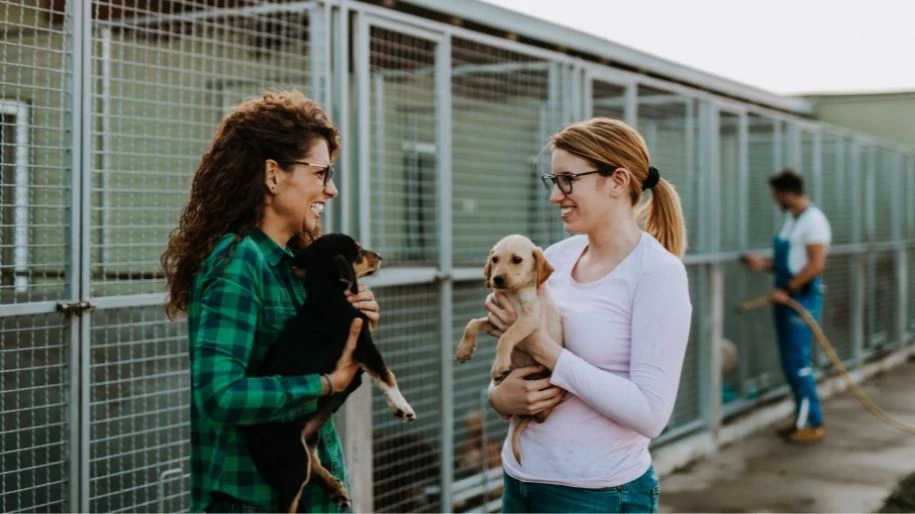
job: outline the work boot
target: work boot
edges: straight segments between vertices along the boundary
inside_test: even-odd
[[[825,428],[821,426],[814,428],[810,427],[797,430],[792,433],[788,436],[788,441],[795,444],[811,444],[820,442],[825,436]]]

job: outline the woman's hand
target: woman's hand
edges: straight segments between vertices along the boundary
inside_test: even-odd
[[[558,387],[551,385],[548,378],[528,380],[523,377],[544,372],[545,368],[538,366],[513,369],[500,384],[493,387],[489,392],[489,400],[494,409],[504,417],[515,415],[532,415],[555,406],[562,400],[564,391]]]
[[[563,348],[549,336],[549,332],[544,325],[546,319],[541,315],[541,324],[526,344],[521,348],[529,353],[539,363],[553,369]],[[498,338],[516,321],[516,315],[510,303],[502,292],[497,291],[487,296],[484,306],[488,312],[488,322],[495,328],[486,333]]]
[[[373,292],[364,285],[359,285],[357,294],[353,294],[347,290],[345,294],[347,298],[354,307],[362,312],[368,318],[370,330],[374,331],[377,327],[380,317],[380,307],[376,300]]]
[[[496,328],[487,332],[490,336],[499,337],[516,321],[516,314],[507,298],[502,292],[496,291],[488,295],[484,304],[485,309],[489,311],[488,318],[489,323]]]
[[[359,365],[353,360],[353,353],[355,349],[364,323],[361,318],[356,317],[352,322],[346,344],[333,372],[329,375],[330,385],[334,393],[338,393],[344,391],[350,384],[358,371]]]

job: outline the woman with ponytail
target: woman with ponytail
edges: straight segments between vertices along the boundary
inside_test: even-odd
[[[502,453],[504,472],[503,512],[657,512],[660,490],[648,446],[666,427],[674,407],[689,334],[692,309],[685,266],[681,260],[686,247],[685,223],[677,191],[650,163],[650,154],[643,139],[634,129],[616,119],[598,118],[568,126],[550,138],[552,172],[542,177],[550,192],[550,202],[558,206],[566,231],[576,235],[551,246],[544,252],[555,270],[546,283],[562,314],[565,349],[551,339],[545,330],[538,330],[536,342],[526,349],[552,374],[543,380],[524,380],[540,368],[515,369],[499,386],[490,386],[490,404],[505,419],[513,415],[528,415],[556,406],[545,422],[528,425],[519,439],[523,464],[516,461],[507,440]],[[500,292],[488,296],[486,306],[496,337],[514,322],[515,314]]]

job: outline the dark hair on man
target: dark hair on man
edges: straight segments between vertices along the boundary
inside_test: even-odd
[[[770,186],[777,192],[786,192],[800,195],[804,195],[804,184],[803,179],[800,174],[789,168],[787,168],[770,177],[768,181]]]

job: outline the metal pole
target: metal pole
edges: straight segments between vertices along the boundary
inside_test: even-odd
[[[864,315],[865,305],[864,299],[866,284],[864,274],[864,264],[868,253],[860,251],[852,256],[851,297],[852,297],[850,329],[852,333],[852,359],[856,366],[860,367],[863,363],[865,331]],[[851,167],[850,172],[851,191],[861,191],[862,167],[863,161],[861,143],[855,139],[850,139],[850,161]],[[852,227],[852,243],[862,243],[864,239],[862,232],[862,214],[865,204],[860,193],[851,195]]]
[[[360,199],[360,206],[369,205],[372,211],[372,218],[377,228],[377,234],[373,234],[378,242],[385,242],[385,224],[383,202],[385,185],[384,140],[385,123],[381,120],[387,119],[384,109],[385,105],[384,101],[385,77],[377,72],[371,79],[374,96],[374,112],[379,121],[375,126],[373,145],[375,163],[372,167],[377,179],[375,183],[380,192],[378,205],[366,204]]]
[[[904,221],[903,204],[904,200],[903,191],[905,185],[903,156],[901,151],[894,151],[891,182],[892,186],[891,204],[892,230],[892,238],[896,242],[895,257],[897,280],[897,309],[895,315],[896,324],[894,328],[897,342],[900,348],[905,345],[907,332],[907,317],[908,299],[906,295],[908,279],[907,271],[907,249],[904,243]]]
[[[90,280],[91,276],[92,192],[92,161],[93,143],[92,139],[93,103],[93,74],[92,70],[93,32],[91,12],[92,2],[85,2],[83,41],[81,79],[83,83],[82,93],[81,164],[79,171],[80,179],[80,207],[79,214],[80,236],[80,301],[89,302],[92,294]],[[90,512],[91,452],[91,387],[92,383],[91,366],[91,323],[92,315],[90,310],[83,310],[79,315],[81,351],[80,365],[81,371],[80,391],[81,397],[80,437],[81,441],[81,512]]]
[[[708,309],[707,315],[702,317],[702,326],[699,332],[700,341],[708,341],[704,344],[700,343],[701,361],[707,363],[706,369],[704,369],[707,387],[704,394],[699,398],[703,398],[706,424],[717,444],[718,433],[722,422],[722,402],[721,351],[723,335],[724,313],[724,272],[721,264],[708,265],[709,275],[703,278],[709,293],[706,297],[708,301],[699,301],[700,309]]]
[[[28,167],[30,142],[29,135],[29,109],[27,104],[19,101],[8,104],[0,103],[0,107],[4,107],[4,114],[15,114],[15,153],[14,192],[14,254],[13,258],[14,270],[14,289],[16,293],[24,293],[28,291],[29,283],[29,248],[28,244],[30,216],[29,201],[29,171]]]
[[[67,301],[75,301],[80,296],[80,219],[82,146],[81,142],[83,96],[83,73],[84,33],[90,15],[88,2],[66,2],[68,26],[66,31],[70,34],[70,51],[67,55],[68,81],[68,137],[70,184],[69,206],[67,212],[68,248],[67,279]],[[69,421],[69,512],[88,512],[82,501],[83,466],[81,425],[81,384],[82,370],[79,363],[81,358],[79,318],[69,316],[66,320],[69,328]]]
[[[347,2],[343,2],[337,13],[336,33],[338,49],[336,67],[339,95],[337,105],[341,123],[347,135],[356,134],[357,149],[355,153],[343,152],[342,205],[339,230],[352,234],[356,233],[354,214],[361,216],[357,236],[366,246],[370,246],[370,224],[362,222],[362,216],[370,210],[367,186],[371,166],[368,160],[370,139],[368,128],[370,114],[368,110],[369,84],[369,22],[364,13],[356,12],[353,38],[355,66],[356,107],[360,110],[355,128],[350,121],[349,108],[349,23],[350,11]],[[343,407],[343,436],[352,491],[356,512],[372,512],[374,508],[374,496],[373,469],[374,465],[372,396],[371,387],[365,385],[355,391]],[[356,156],[354,163],[350,156]]]
[[[699,180],[698,202],[699,206],[698,212],[699,218],[697,240],[697,251],[711,253],[710,232],[712,195],[711,190],[711,182],[716,175],[712,171],[712,154],[714,149],[713,134],[714,126],[712,118],[716,115],[716,111],[708,101],[700,101],[698,110],[699,120],[699,136],[698,155],[699,169],[705,180]]]
[[[112,33],[110,27],[105,26],[100,28],[101,38],[101,142],[100,161],[101,187],[102,191],[101,200],[101,221],[100,262],[103,272],[107,267],[110,261],[109,250],[112,243],[112,221],[111,154],[111,133],[112,61],[111,47],[112,43]]]
[[[344,141],[354,141],[350,112],[350,87],[349,56],[349,8],[347,2],[343,2],[333,13],[334,17],[334,45],[336,50],[333,54],[335,61],[334,71],[335,83],[334,89],[340,93],[331,97],[335,110],[339,127]],[[353,182],[350,178],[353,172],[351,153],[349,150],[343,150],[339,157],[340,166],[343,171],[340,178],[341,182],[341,196],[339,205],[335,210],[338,215],[334,219],[334,229],[341,232],[351,233],[349,210],[351,204],[350,199],[353,192],[349,191],[349,186]]]
[[[743,112],[738,114],[738,204],[738,248],[744,250],[748,247],[749,217],[749,190],[750,186],[749,181],[749,121],[747,113]]]
[[[638,82],[631,82],[626,87],[624,95],[625,97],[625,122],[632,127],[637,127],[638,123]]]
[[[716,106],[709,104],[710,115],[708,121],[710,125],[708,134],[710,138],[708,142],[710,165],[708,169],[709,176],[708,185],[708,219],[709,237],[707,241],[709,245],[709,249],[712,253],[719,251],[721,244],[721,200],[720,184],[721,176],[720,149],[720,112]]]
[[[358,215],[357,213],[359,238],[366,247],[372,247],[371,232],[371,192],[370,188],[371,154],[371,116],[370,91],[371,72],[370,65],[370,40],[371,28],[366,14],[358,11],[356,22],[355,47],[356,88],[358,116],[357,126],[358,134]],[[345,218],[350,208],[346,207]],[[382,112],[375,115],[381,116]]]
[[[479,406],[481,413],[481,439],[480,443],[481,459],[481,478],[482,498],[481,505],[485,508],[489,501],[489,467],[488,462],[489,458],[488,445],[487,414],[489,410],[488,399],[488,386],[480,389]]]
[[[335,82],[337,78],[332,72],[332,68],[330,64],[330,55],[332,14],[330,4],[325,2],[307,7],[306,13],[310,32],[308,36],[309,43],[308,48],[308,71],[309,87],[306,95],[321,104],[329,113],[338,114],[335,110],[333,88],[329,84]],[[323,229],[329,232],[337,232],[338,218],[338,210],[335,205],[325,211]],[[333,116],[342,135],[343,127],[338,116]],[[338,156],[342,161],[345,150]],[[349,139],[343,136],[344,142]],[[347,170],[343,166],[341,161],[341,168]]]
[[[813,154],[812,165],[813,201],[817,206],[822,206],[824,196],[823,191],[822,168],[822,133],[818,127],[813,130]]]
[[[593,105],[593,82],[594,78],[590,67],[586,67],[583,71],[582,94],[582,119],[589,118],[594,116]]]
[[[441,447],[441,512],[450,512],[452,508],[454,408],[453,389],[453,279],[452,275],[453,261],[452,178],[452,123],[451,44],[450,35],[439,40],[436,49],[436,73],[435,77],[437,133],[438,165],[438,176],[436,196],[440,230],[439,239],[439,265],[442,279],[440,293],[441,404],[442,414]]]

